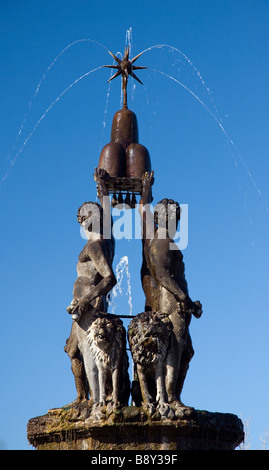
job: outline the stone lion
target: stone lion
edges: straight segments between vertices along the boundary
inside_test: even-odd
[[[155,405],[162,416],[168,416],[170,412],[167,402],[167,395],[165,387],[165,361],[167,356],[172,330],[172,324],[168,315],[157,312],[143,312],[135,317],[129,324],[128,333],[128,339],[135,368],[138,377],[139,387],[136,381],[133,382],[132,394],[136,405],[140,406],[142,397],[142,402],[148,413],[151,415],[156,411]]]
[[[67,352],[74,355],[74,351],[70,351],[71,345],[75,345],[81,356],[90,393],[90,404],[96,408],[108,405],[115,407],[128,405],[128,401],[130,392],[130,384],[128,372],[128,357],[126,351],[126,331],[120,318],[114,315],[98,312],[94,314],[89,313],[83,315],[79,322],[73,322],[71,334],[69,341],[70,343]]]

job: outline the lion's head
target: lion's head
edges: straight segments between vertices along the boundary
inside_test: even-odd
[[[122,322],[119,318],[104,314],[103,316],[99,316],[92,324],[88,330],[87,339],[91,349],[95,356],[99,358],[103,362],[109,363],[114,361],[125,349],[125,330],[123,326]]]
[[[166,355],[172,329],[172,324],[167,315],[153,312],[145,312],[136,316],[130,323],[128,330],[128,338],[134,362],[143,365],[149,365],[157,363],[159,360],[163,360]]]

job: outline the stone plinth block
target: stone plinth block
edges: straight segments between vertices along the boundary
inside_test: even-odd
[[[183,410],[180,416],[173,420],[153,418],[149,419],[141,408],[130,406],[111,412],[109,416],[100,414],[92,417],[85,406],[72,405],[67,407],[51,410],[45,415],[30,419],[28,423],[27,435],[30,443],[38,450],[156,450],[234,450],[244,439],[243,423],[236,415],[190,409]]]

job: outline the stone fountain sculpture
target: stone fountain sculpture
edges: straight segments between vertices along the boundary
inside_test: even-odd
[[[122,109],[114,114],[111,132],[111,141],[103,148],[94,175],[100,204],[92,202],[85,203],[79,208],[77,217],[86,234],[88,240],[79,256],[77,266],[77,277],[73,289],[73,297],[67,309],[72,318],[71,332],[64,348],[70,359],[78,397],[71,404],[61,408],[49,410],[47,415],[30,420],[28,424],[28,439],[37,449],[174,449],[233,449],[243,440],[243,429],[241,421],[235,415],[200,411],[182,403],[181,394],[190,361],[194,353],[189,328],[192,316],[200,318],[202,311],[201,303],[190,299],[186,280],[183,257],[173,240],[180,217],[180,205],[171,199],[162,199],[151,212],[152,190],[154,179],[149,152],[139,141],[137,119],[134,113],[127,107],[127,86],[129,75],[142,83],[133,71],[147,68],[133,65],[141,54],[130,60],[129,49],[125,48],[123,60],[110,53],[117,65],[107,66],[117,70],[110,80],[121,75],[124,100]],[[127,335],[120,316],[108,313],[107,296],[116,283],[112,265],[115,249],[112,226],[110,196],[112,196],[112,206],[134,208],[138,196],[142,236],[141,281],[145,296],[145,311],[130,318]],[[135,374],[131,385],[128,373],[129,363],[127,351],[126,335],[128,339]],[[132,405],[128,405],[131,394]]]

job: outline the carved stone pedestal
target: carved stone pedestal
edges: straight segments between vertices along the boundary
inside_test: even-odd
[[[86,406],[73,406],[50,410],[46,415],[30,419],[28,423],[28,441],[38,450],[144,450],[148,451],[191,450],[234,450],[244,439],[243,425],[241,421],[236,415],[188,409],[182,411],[182,416],[172,420],[165,419],[161,420],[147,418],[142,409],[130,406],[112,413],[104,419],[92,418]]]

